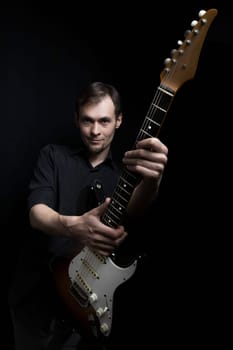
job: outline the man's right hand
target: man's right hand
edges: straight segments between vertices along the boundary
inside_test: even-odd
[[[76,240],[83,245],[87,246],[91,249],[102,255],[107,256],[111,254],[121,243],[127,235],[127,233],[122,225],[118,226],[117,228],[113,228],[106,225],[101,221],[101,218],[108,206],[110,202],[110,198],[106,198],[104,203],[80,216],[68,216],[60,215],[60,219],[67,232],[67,236],[71,237],[71,238]]]

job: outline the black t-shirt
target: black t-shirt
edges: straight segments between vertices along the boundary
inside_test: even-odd
[[[111,196],[115,188],[120,172],[120,167],[112,160],[111,153],[104,162],[95,167],[92,166],[85,157],[83,149],[76,150],[70,147],[59,145],[50,144],[41,149],[33,177],[29,185],[28,207],[30,208],[35,204],[42,203],[47,205],[63,215],[81,215],[86,211],[90,209],[90,196],[91,190],[96,181],[102,184],[102,188],[104,192],[105,196]]]
[[[49,144],[41,149],[35,169],[34,174],[29,185],[28,207],[29,209],[36,204],[45,204],[63,215],[81,215],[98,204],[98,200],[107,196],[111,196],[116,186],[121,171],[120,165],[113,161],[111,153],[104,162],[95,167],[91,165],[85,156],[83,148],[77,149],[63,145]],[[58,255],[69,254],[69,250],[72,245],[71,239],[63,237],[50,237],[49,250],[54,254]]]

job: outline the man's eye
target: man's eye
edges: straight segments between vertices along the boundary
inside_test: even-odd
[[[90,121],[91,120],[85,119],[81,122],[84,124],[90,124],[92,122]]]

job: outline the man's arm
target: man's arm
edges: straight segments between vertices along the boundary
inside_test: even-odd
[[[29,218],[31,226],[36,229],[48,234],[60,236],[69,236],[69,231],[67,227],[62,223],[61,216],[60,214],[51,208],[44,204],[37,204],[32,206],[29,212]]]
[[[121,224],[118,228],[113,228],[106,225],[100,220],[109,203],[111,198],[107,198],[103,204],[79,216],[61,215],[44,204],[35,204],[30,210],[29,216],[31,225],[34,228],[50,235],[63,236],[70,238],[74,241],[74,245],[79,248],[85,245],[89,246],[92,249],[103,255],[108,255],[124,240],[127,235],[123,226]]]

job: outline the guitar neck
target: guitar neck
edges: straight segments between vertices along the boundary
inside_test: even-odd
[[[120,224],[125,213],[130,199],[134,189],[139,181],[140,177],[134,173],[130,172],[125,168],[122,173],[118,181],[118,183],[111,198],[111,201],[102,218],[103,223],[107,225],[112,227],[116,227]],[[156,93],[146,115],[135,141],[133,148],[135,148],[137,142],[146,138],[158,136],[160,129],[170,107],[174,97],[175,93],[166,89],[161,85],[157,89]]]
[[[169,109],[173,100],[175,94],[174,91],[170,91],[161,85],[157,89],[156,93],[146,115],[135,142],[136,143],[141,140],[146,138],[158,136],[160,130]]]
[[[207,11],[203,10],[199,11],[199,21],[192,21],[192,30],[185,31],[184,41],[179,41],[179,48],[172,51],[172,57],[165,60],[165,67],[160,74],[160,84],[158,88],[145,118],[137,136],[133,148],[135,148],[137,142],[146,138],[153,137],[157,137],[176,93],[181,86],[187,81],[193,79],[197,66],[201,49],[210,26],[217,13],[217,9],[211,9]],[[120,177],[119,181],[114,192],[110,203],[102,219],[105,224],[114,227],[118,226],[121,222],[122,218],[125,213],[131,196],[135,187],[140,179],[138,176],[125,169]]]

